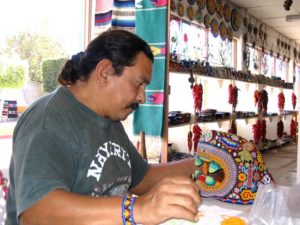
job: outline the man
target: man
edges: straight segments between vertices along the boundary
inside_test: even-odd
[[[59,82],[64,86],[35,102],[20,119],[14,131],[13,144],[13,153],[10,168],[10,182],[6,225],[17,224],[28,225],[89,224],[158,224],[171,218],[179,218],[195,221],[197,217],[198,206],[201,201],[198,188],[191,178],[193,171],[193,159],[169,164],[148,165],[137,152],[127,136],[121,123],[139,104],[145,102],[145,86],[151,82],[153,56],[149,47],[142,39],[128,32],[119,30],[112,30],[103,33],[91,42],[85,52],[73,56],[65,65],[59,76]],[[139,196],[132,197],[129,192]]]

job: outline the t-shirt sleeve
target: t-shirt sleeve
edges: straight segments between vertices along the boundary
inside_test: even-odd
[[[74,178],[73,174],[73,161],[72,156],[69,152],[69,150],[63,142],[45,130],[40,130],[32,134],[21,137],[18,137],[18,141],[14,143],[14,162],[15,168],[14,172],[15,182],[15,189],[17,216],[19,217],[22,212],[33,205],[48,193],[56,189],[70,190],[70,188]]]
[[[130,155],[132,174],[132,180],[130,188],[134,188],[136,186],[142,181],[148,170],[148,163],[143,159],[134,146],[131,142],[129,143],[130,147]]]

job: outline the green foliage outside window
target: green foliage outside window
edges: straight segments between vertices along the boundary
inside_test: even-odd
[[[25,65],[13,64],[8,64],[8,65],[1,62],[0,63],[0,88],[20,88],[24,85],[26,78],[26,67]]]
[[[60,71],[64,64],[67,60],[66,58],[59,58],[61,59],[48,60],[44,61],[42,66],[43,84],[43,88],[45,92],[51,92],[57,88],[58,84],[57,78]]]

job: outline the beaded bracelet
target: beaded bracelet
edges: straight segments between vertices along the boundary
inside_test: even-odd
[[[122,201],[122,220],[124,225],[136,225],[135,221],[134,220],[133,214],[133,209],[136,198],[130,194],[125,194]]]

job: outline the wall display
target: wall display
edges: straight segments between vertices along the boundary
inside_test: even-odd
[[[214,37],[217,37],[219,34],[219,25],[216,19],[212,19],[211,23],[210,27],[211,25],[211,31]]]
[[[187,17],[191,20],[193,20],[195,15],[195,13],[193,8],[190,4],[190,6],[188,6],[186,11],[187,15]]]
[[[206,0],[207,10],[210,15],[213,15],[215,12],[215,0]]]
[[[224,22],[221,22],[219,26],[220,36],[223,41],[226,39],[227,35],[227,30],[226,26]]]
[[[177,8],[178,15],[182,17],[184,16],[185,11],[184,7],[182,3],[178,3]]]
[[[204,9],[206,4],[206,0],[197,0],[197,4],[199,8],[199,9],[203,10]]]
[[[231,16],[231,11],[230,7],[228,3],[225,3],[223,8],[223,12],[224,18],[226,22],[230,22]]]
[[[195,13],[195,17],[196,21],[200,24],[203,22],[203,18],[202,11],[198,8],[196,12]]]
[[[240,27],[241,19],[239,11],[237,9],[233,9],[231,13],[231,24],[232,28],[234,31],[238,31]]]
[[[207,14],[204,16],[204,24],[206,29],[209,29],[210,28],[211,20],[210,16]]]
[[[196,0],[187,0],[190,5],[194,5]]]
[[[232,42],[233,38],[233,29],[232,31],[231,27],[227,27],[227,37],[230,42]]]
[[[222,0],[216,0],[215,5],[215,9],[217,14],[217,18],[220,19],[222,18],[223,14],[223,7]]]

